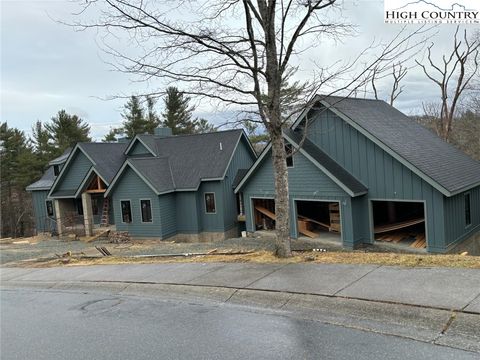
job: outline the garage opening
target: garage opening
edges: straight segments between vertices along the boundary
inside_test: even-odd
[[[426,247],[425,217],[424,202],[384,201],[372,201],[373,220],[374,228],[374,238],[378,241],[387,242],[411,247],[421,249]]]
[[[311,201],[296,200],[297,212],[297,221],[299,236],[303,235],[312,238],[322,238],[341,241],[341,227],[339,203],[337,202]]]
[[[275,230],[275,203],[274,199],[252,199],[254,211],[255,230]]]

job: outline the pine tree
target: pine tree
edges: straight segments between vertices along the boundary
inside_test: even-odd
[[[161,114],[163,118],[162,126],[171,128],[174,135],[181,134],[191,134],[195,133],[196,122],[192,118],[193,107],[189,105],[190,99],[189,97],[185,97],[176,87],[168,87],[166,90],[166,96],[164,99],[165,112]]]
[[[147,110],[146,119],[146,132],[150,134],[153,134],[155,129],[159,126],[161,122],[159,117],[155,109],[156,99],[151,97],[152,96],[147,96],[146,99],[146,106],[147,104],[146,112]]]
[[[52,144],[50,134],[44,126],[41,121],[38,120],[32,128],[32,137],[31,141],[34,147],[35,154],[39,163],[40,169],[44,169],[50,160],[54,158],[54,156],[57,152],[54,145]]]
[[[131,96],[130,100],[124,106],[124,111],[122,114],[123,120],[123,129],[126,134],[128,138],[132,138],[138,134],[142,134],[147,132],[147,122],[144,116],[144,110],[138,97],[136,96]]]
[[[76,115],[70,115],[64,110],[60,110],[56,116],[52,117],[51,122],[45,124],[45,128],[49,133],[52,140],[55,145],[56,151],[55,156],[61,155],[67,148],[72,147],[78,142],[90,142],[91,140],[89,135],[90,131],[90,126],[82,119]]]
[[[7,123],[0,123],[0,188],[2,215],[0,219],[1,231],[1,237],[10,236],[14,237],[25,235],[26,231],[33,228],[31,207],[28,203],[29,198],[25,191],[25,187],[39,177],[41,173],[38,168],[38,162],[33,152],[33,148],[23,132],[17,129],[13,129],[8,127]]]

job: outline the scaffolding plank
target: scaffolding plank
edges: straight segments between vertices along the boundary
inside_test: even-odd
[[[416,218],[418,219],[414,219],[406,221],[390,224],[378,226],[377,225],[374,229],[374,233],[377,234],[391,231],[401,229],[418,224],[422,223],[426,220],[423,218]]]

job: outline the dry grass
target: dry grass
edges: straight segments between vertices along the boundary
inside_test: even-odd
[[[314,263],[337,264],[372,264],[393,266],[416,267],[447,267],[480,269],[480,257],[456,255],[425,255],[384,253],[362,252],[358,251],[348,252],[330,252],[318,253],[314,252],[296,253],[293,257],[285,259],[278,258],[270,252],[264,251],[258,251],[246,254],[232,255],[223,254],[182,257],[157,257],[143,258],[121,257],[77,258],[56,259],[39,262],[26,262],[22,266],[35,267],[72,266],[78,266],[104,264],[159,263],[207,262],[214,262],[237,263],[241,262],[248,263]]]

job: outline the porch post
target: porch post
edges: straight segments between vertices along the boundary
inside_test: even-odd
[[[64,210],[64,206],[62,206],[61,201],[63,200],[55,199],[54,202],[55,214],[56,218],[57,232],[59,236],[63,236],[63,224]]]
[[[82,193],[82,203],[84,220],[85,234],[88,237],[93,235],[93,214],[92,207],[91,194],[90,194],[86,192]]]

